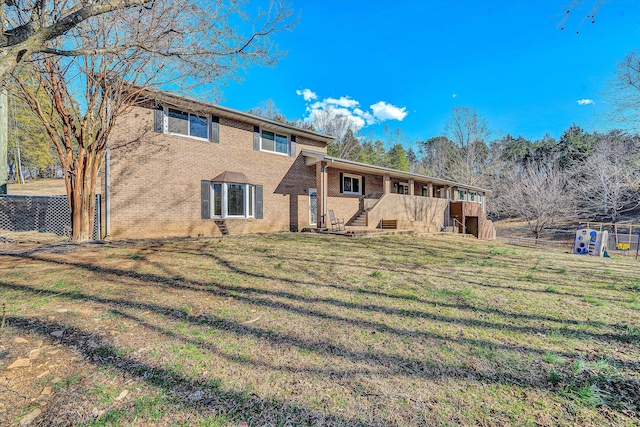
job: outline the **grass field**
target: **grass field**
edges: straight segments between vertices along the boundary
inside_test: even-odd
[[[238,426],[242,420],[250,426],[468,426],[639,425],[640,414],[640,263],[628,258],[599,259],[546,250],[522,248],[464,238],[397,236],[361,239],[283,233],[214,239],[107,243],[82,245],[2,246],[0,258],[0,300],[7,303],[7,326],[2,335],[4,357],[0,359],[0,424],[14,424],[28,415],[36,416],[33,425]],[[29,366],[5,371],[6,366],[32,353]]]

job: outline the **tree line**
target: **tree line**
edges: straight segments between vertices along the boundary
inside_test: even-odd
[[[251,112],[279,121],[294,124],[331,135],[337,139],[328,146],[328,154],[349,160],[406,171],[489,189],[492,193],[487,204],[488,214],[493,218],[516,217],[526,220],[533,234],[537,239],[544,228],[564,221],[593,220],[616,222],[640,212],[640,135],[618,129],[607,132],[588,132],[574,124],[567,128],[558,139],[548,134],[535,141],[522,136],[506,135],[497,139],[491,139],[487,120],[472,107],[453,107],[442,134],[410,144],[400,129],[384,128],[384,138],[360,134],[348,118],[329,111],[320,111],[309,121],[296,120],[288,121],[279,111],[271,99],[265,105],[253,108]],[[634,53],[619,65],[626,68],[639,59]],[[629,114],[628,108],[617,107]]]

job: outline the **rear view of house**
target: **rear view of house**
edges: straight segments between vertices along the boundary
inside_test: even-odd
[[[420,175],[333,158],[327,155],[327,146],[334,138],[323,134],[232,109],[160,92],[147,92],[145,98],[120,118],[112,136],[103,171],[103,231],[114,238],[185,236],[209,236],[258,232],[321,229],[327,226],[328,211],[332,210],[353,229],[377,228],[386,220],[394,220],[397,227],[419,231],[437,231],[453,227],[481,238],[494,238],[495,230],[484,214],[486,190]]]

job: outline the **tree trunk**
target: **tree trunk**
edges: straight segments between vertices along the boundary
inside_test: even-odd
[[[95,160],[100,158],[99,153],[85,153],[79,156],[74,165],[73,171],[68,171],[65,175],[72,227],[71,241],[76,242],[85,242],[93,240],[93,234],[95,211],[96,206],[95,203],[96,196],[95,192],[100,162]]]

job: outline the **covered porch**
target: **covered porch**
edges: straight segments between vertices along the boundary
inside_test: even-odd
[[[422,175],[335,158],[320,152],[303,149],[302,154],[308,167],[315,167],[316,185],[314,191],[316,198],[312,209],[316,211],[318,229],[331,228],[328,213],[331,209],[336,217],[343,219],[347,230],[389,228],[419,232],[439,232],[445,230],[453,231],[453,220],[451,216],[451,202],[461,202],[472,203],[475,208],[474,212],[481,212],[484,217],[486,195],[488,190]]]

